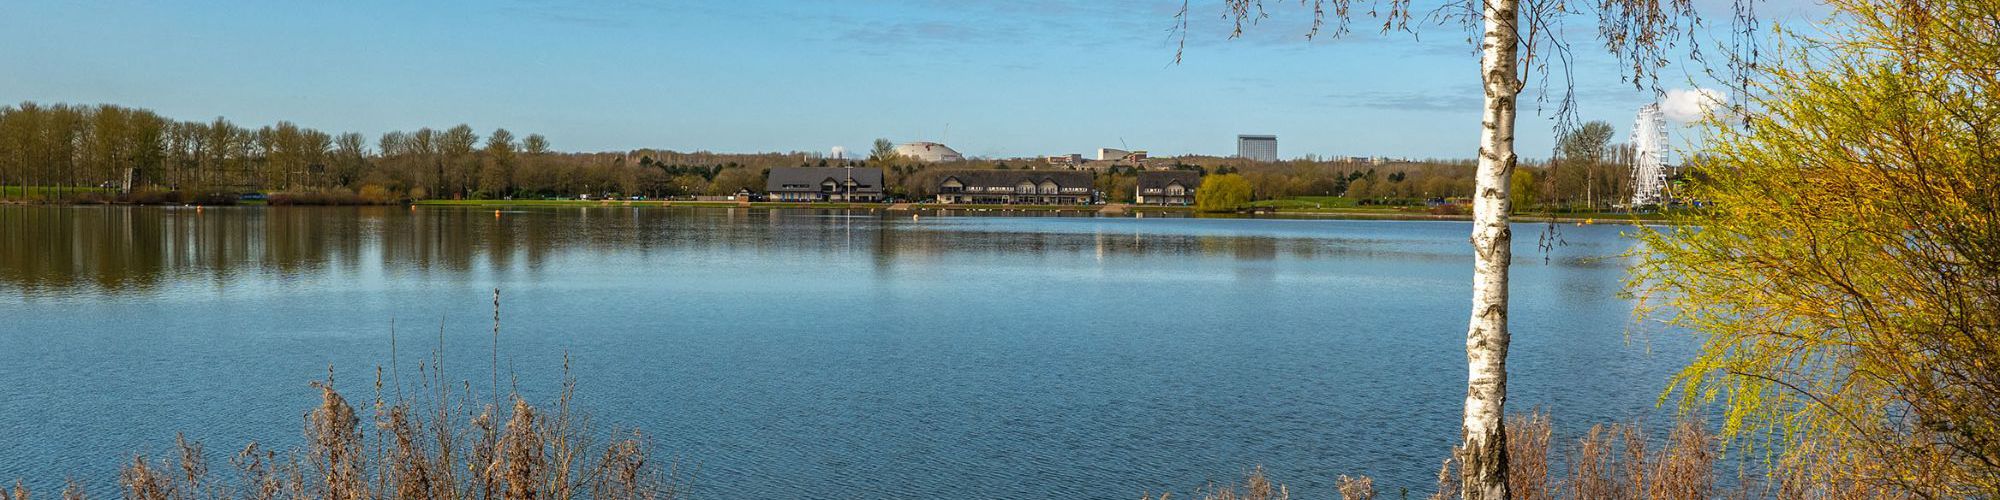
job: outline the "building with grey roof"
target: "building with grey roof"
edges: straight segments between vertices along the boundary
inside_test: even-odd
[[[878,202],[883,200],[883,173],[881,169],[869,167],[775,167],[770,169],[766,183],[766,193],[768,201],[807,202]]]
[[[1137,174],[1135,200],[1136,204],[1157,205],[1172,205],[1185,206],[1194,204],[1196,190],[1203,179],[1199,172],[1186,170],[1167,170],[1165,171],[1142,171]]]
[[[1082,171],[1034,170],[953,170],[942,172],[937,185],[937,202],[942,203],[1007,204],[1088,204],[1096,200],[1092,173]]]

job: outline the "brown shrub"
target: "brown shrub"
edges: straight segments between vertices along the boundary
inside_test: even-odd
[[[1351,478],[1345,474],[1338,477],[1337,490],[1342,500],[1373,500],[1376,495],[1371,477],[1361,476],[1357,478]]]
[[[362,186],[358,194],[360,199],[369,204],[375,204],[382,205],[398,203],[403,199],[401,195],[383,186],[374,184],[367,184]]]
[[[1463,215],[1468,213],[1467,208],[1461,205],[1449,203],[1444,203],[1428,207],[1427,212],[1433,215],[1446,215],[1450,216]]]

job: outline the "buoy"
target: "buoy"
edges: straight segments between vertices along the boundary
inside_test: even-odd
[[[495,217],[497,218],[501,217],[501,211],[499,210],[495,210],[494,213]]]

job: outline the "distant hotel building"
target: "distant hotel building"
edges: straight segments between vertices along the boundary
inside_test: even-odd
[[[1278,160],[1277,147],[1277,137],[1273,135],[1238,135],[1238,157],[1259,161],[1273,162]]]
[[[766,185],[767,200],[786,202],[880,202],[883,198],[883,174],[880,168],[859,167],[775,167],[770,169]]]
[[[1039,204],[1043,205],[1084,204],[1094,201],[1094,186],[1091,174],[1083,171],[989,170],[957,170],[943,172],[937,187],[937,199],[938,203],[1009,204]]]

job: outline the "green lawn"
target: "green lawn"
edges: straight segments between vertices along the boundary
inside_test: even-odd
[[[1264,207],[1270,207],[1282,209],[1320,209],[1343,208],[1355,208],[1360,207],[1358,200],[1339,196],[1302,196],[1282,199],[1264,200],[1252,203],[1253,206]]]
[[[475,199],[456,200],[450,199],[417,200],[416,205],[437,206],[549,206],[553,207],[572,206],[578,207],[589,206],[601,206],[634,204],[659,205],[663,202],[650,200],[646,201],[576,200],[538,200],[534,199],[512,200],[497,200]]]
[[[1337,196],[1303,196],[1252,202],[1251,206],[1275,208],[1282,213],[1375,215],[1389,215],[1430,216],[1429,208],[1424,205],[1391,206],[1387,205],[1360,205],[1358,200]],[[1515,212],[1514,217],[1520,220],[1545,220],[1552,218],[1564,221],[1616,222],[1633,221],[1663,221],[1669,219],[1671,215],[1659,213],[1637,213],[1586,211],[1553,213],[1522,210]]]
[[[32,193],[39,196],[52,197],[61,194],[71,194],[94,191],[108,193],[112,193],[116,190],[91,187],[83,187],[69,188],[36,186],[32,188]],[[24,197],[23,193],[26,187],[15,185],[0,186],[0,198],[9,199],[20,199]]]
[[[1395,212],[1407,207],[1376,205],[1360,205],[1359,200],[1338,196],[1303,196],[1280,199],[1253,201],[1250,206],[1274,208],[1287,212],[1353,212],[1357,211],[1378,212]]]

